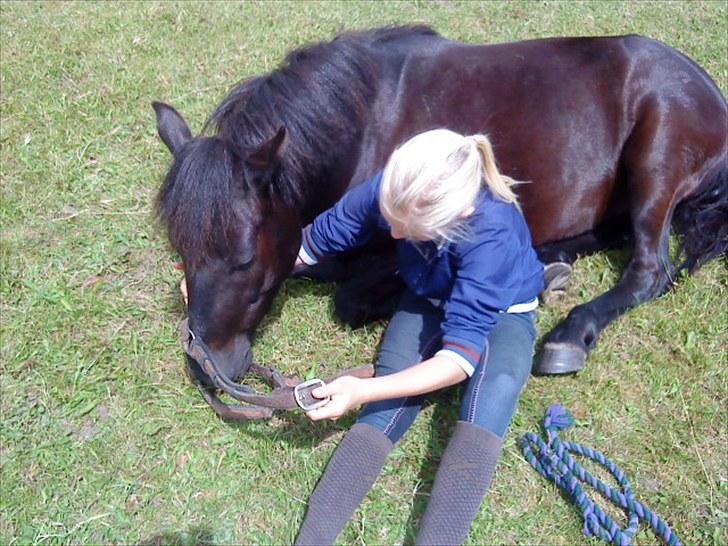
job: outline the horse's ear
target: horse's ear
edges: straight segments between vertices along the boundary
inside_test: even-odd
[[[280,161],[286,149],[288,140],[287,132],[284,126],[281,126],[273,137],[260,145],[247,157],[246,162],[251,168],[261,171],[267,171],[275,167]]]
[[[186,142],[192,138],[190,130],[187,124],[181,115],[171,106],[164,103],[154,101],[152,105],[156,113],[158,134],[174,156]]]

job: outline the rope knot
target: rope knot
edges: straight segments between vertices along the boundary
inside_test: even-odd
[[[561,404],[556,403],[553,404],[547,409],[544,420],[544,428],[547,430],[562,430],[571,427],[574,423],[574,419],[570,412]]]

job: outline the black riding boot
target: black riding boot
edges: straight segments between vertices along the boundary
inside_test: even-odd
[[[386,435],[374,427],[358,422],[348,432],[336,450],[309,500],[308,509],[295,543],[297,545],[329,545],[333,543],[379,475],[393,444]]]
[[[490,483],[502,446],[502,439],[488,430],[467,422],[459,421],[441,460],[427,508],[420,524],[420,529],[416,539],[416,545],[459,545],[463,543]]]

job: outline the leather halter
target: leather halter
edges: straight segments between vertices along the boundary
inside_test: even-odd
[[[195,380],[198,388],[206,401],[222,418],[237,419],[249,419],[270,418],[276,409],[297,409],[298,405],[294,395],[294,387],[302,383],[302,379],[294,375],[284,375],[277,369],[252,363],[247,372],[262,376],[275,387],[269,394],[259,394],[250,386],[232,381],[219,367],[205,342],[189,328],[187,318],[180,323],[180,334],[182,346],[185,352],[200,368],[209,379],[214,388],[205,386]],[[346,370],[325,379],[326,383],[343,375],[352,375],[356,377],[365,378],[373,376],[374,370],[373,365],[365,365]],[[249,405],[228,404],[219,399],[217,393],[218,389],[232,397]],[[194,380],[195,376],[191,368],[192,363],[188,360],[188,372]]]

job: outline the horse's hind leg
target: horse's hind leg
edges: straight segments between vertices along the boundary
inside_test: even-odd
[[[583,368],[587,354],[595,345],[600,332],[608,324],[629,308],[655,297],[667,290],[670,285],[673,267],[668,254],[669,215],[670,211],[664,209],[658,224],[648,228],[641,223],[635,225],[636,238],[632,256],[617,285],[592,301],[578,306],[572,309],[565,320],[547,335],[540,360],[536,363],[535,373],[548,374],[571,373]]]
[[[632,256],[616,286],[595,299],[572,309],[565,320],[547,335],[541,357],[535,365],[533,373],[542,374],[572,373],[583,368],[588,351],[593,348],[602,329],[629,308],[662,294],[671,286],[675,270],[669,256],[669,233],[672,214],[677,202],[696,189],[700,172],[707,159],[697,162],[692,158],[709,156],[706,149],[695,150],[696,142],[705,142],[692,133],[686,124],[669,124],[653,112],[654,119],[646,119],[636,128],[625,147],[623,158],[626,180],[629,189],[633,247]],[[695,154],[684,153],[692,148]]]

